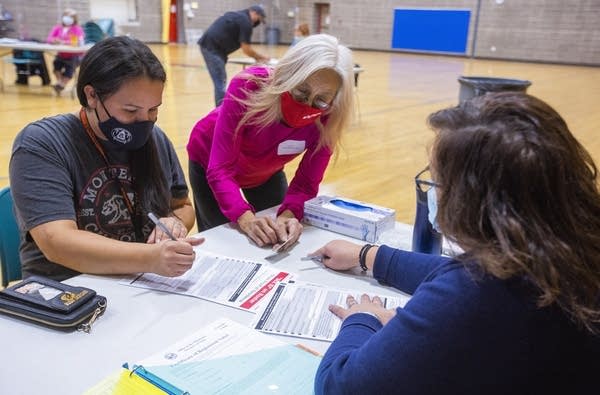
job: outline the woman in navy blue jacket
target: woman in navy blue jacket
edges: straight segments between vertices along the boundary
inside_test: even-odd
[[[465,253],[453,259],[398,250],[385,246],[362,247],[345,241],[332,241],[314,253],[325,256],[324,265],[336,270],[346,270],[359,265],[381,282],[413,295],[404,308],[386,310],[379,299],[363,295],[359,301],[348,296],[347,307],[331,306],[330,310],[343,321],[340,333],[326,353],[318,370],[315,385],[316,394],[492,394],[589,393],[597,391],[600,368],[600,202],[596,166],[588,153],[570,132],[564,120],[545,102],[523,93],[504,92],[485,95],[431,115],[428,121],[436,133],[431,151],[432,197],[438,203],[435,217],[444,236],[461,246]]]

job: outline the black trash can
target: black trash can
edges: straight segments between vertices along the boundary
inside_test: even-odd
[[[269,45],[275,45],[279,44],[280,40],[280,29],[275,27],[268,27],[266,30],[266,44]]]
[[[531,82],[527,80],[501,78],[481,77],[471,76],[473,77],[460,76],[458,80],[460,84],[459,97],[459,104],[475,96],[483,95],[488,92],[511,91],[515,91],[526,92],[527,88],[531,85]]]

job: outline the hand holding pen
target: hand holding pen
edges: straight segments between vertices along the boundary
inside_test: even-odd
[[[302,257],[301,256],[301,261],[314,261],[312,262],[323,264],[324,260],[324,259],[329,258],[322,255],[310,255],[309,253],[309,255]]]
[[[175,217],[169,217],[159,218],[153,213],[149,211],[148,216],[156,226],[154,230],[150,235],[148,239],[148,243],[156,243],[166,239],[177,240],[180,238],[185,238],[188,232],[186,227]]]
[[[322,262],[325,266],[335,270],[342,271],[351,269],[359,266],[359,260],[358,262],[359,255],[362,245],[342,240],[335,240],[326,244],[318,250],[308,254],[308,256],[319,256],[323,257]],[[376,248],[372,248],[371,251],[376,251]]]
[[[150,212],[148,216],[157,226],[150,236],[154,239],[148,238],[148,244],[154,244],[158,251],[156,256],[149,263],[149,271],[163,276],[172,277],[180,276],[186,273],[192,266],[195,259],[194,247],[203,243],[204,238],[194,238],[190,237],[186,238],[187,230],[183,231],[178,231],[175,223],[171,223],[171,227],[167,224],[171,217],[159,219],[156,215]],[[161,242],[165,235],[174,242]],[[172,218],[178,223],[180,223],[176,218]],[[179,240],[176,235],[180,236]]]

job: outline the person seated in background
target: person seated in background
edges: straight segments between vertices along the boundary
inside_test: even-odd
[[[304,202],[316,195],[325,170],[345,128],[348,124],[353,112],[353,65],[351,51],[332,36],[323,34],[311,36],[288,50],[275,66],[255,66],[246,68],[231,81],[222,104],[196,123],[191,133],[187,148],[189,156],[189,174],[193,192],[198,228],[204,230],[232,221],[259,246],[274,245],[287,241],[291,246],[301,235]],[[284,165],[301,154],[302,159],[295,175],[288,188]],[[275,221],[267,216],[256,216],[255,212],[280,204]]]
[[[166,78],[162,64],[144,43],[127,37],[112,37],[95,44],[83,58],[77,85],[77,92],[81,108],[77,113],[53,116],[28,124],[16,137],[9,166],[10,182],[21,239],[20,254],[24,278],[34,274],[62,280],[81,273],[102,274],[124,274],[151,272],[166,276],[179,276],[191,268],[194,258],[193,246],[200,244],[203,239],[185,238],[194,223],[194,214],[183,172],[172,144],[162,130],[155,125]],[[149,212],[154,212],[177,240],[172,240],[147,217]]]
[[[74,9],[68,8],[63,12],[61,22],[52,28],[47,38],[47,42],[51,44],[79,46],[84,43],[84,31],[78,23],[77,13]],[[68,82],[72,79],[77,66],[83,53],[72,53],[58,52],[53,63],[53,72],[57,81],[53,86],[58,95],[63,90]]]
[[[362,247],[346,241],[332,241],[313,253],[324,256],[324,265],[335,270],[347,270],[357,266],[371,271],[376,279],[411,294],[413,298],[402,308],[387,311],[378,297],[363,295],[359,301],[348,295],[346,307],[331,305],[330,310],[343,321],[340,332],[324,356],[316,375],[315,390],[316,394],[475,394],[592,393],[598,390],[597,377],[600,354],[600,194],[598,189],[596,165],[590,155],[571,133],[561,116],[543,101],[523,93],[504,92],[487,94],[431,115],[428,121],[436,132],[430,156],[434,217],[445,237],[461,246],[465,254],[450,258],[398,250],[384,245]]]
[[[294,32],[294,37],[291,43],[291,47],[292,46],[296,45],[299,41],[309,36],[310,34],[309,26],[307,23],[303,23],[296,26]]]

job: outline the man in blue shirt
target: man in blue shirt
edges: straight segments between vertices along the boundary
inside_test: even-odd
[[[265,21],[266,15],[262,5],[253,5],[247,9],[228,12],[223,15],[213,22],[198,41],[199,46],[214,85],[215,106],[221,105],[225,92],[227,78],[225,67],[228,55],[241,47],[242,51],[248,56],[254,58],[258,62],[266,62],[270,58],[255,51],[250,44],[252,29]]]

